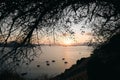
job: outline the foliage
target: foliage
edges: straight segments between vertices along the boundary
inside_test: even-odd
[[[39,34],[43,34],[44,32],[48,34],[52,34],[54,36],[55,34],[68,32],[72,34],[74,34],[70,28],[70,26],[78,23],[79,22],[84,21],[85,27],[92,27],[94,33],[93,37],[94,35],[98,41],[103,41],[120,32],[119,30],[120,28],[120,2],[119,0],[0,0],[0,40],[4,45],[2,49],[1,48],[0,59],[0,65],[6,64],[14,62],[19,62],[19,60],[24,59],[30,61],[34,60],[32,59],[34,58],[30,56],[35,56],[34,52],[34,48],[32,48],[33,53],[31,54],[30,54],[27,49],[29,48],[21,47],[22,45],[32,43],[33,40],[38,40],[39,38]],[[10,40],[14,40],[20,43],[20,45],[15,45],[10,51],[6,52],[6,45]]]

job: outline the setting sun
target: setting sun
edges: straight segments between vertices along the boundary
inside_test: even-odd
[[[63,44],[66,45],[72,45],[73,44],[73,40],[68,38],[66,39],[64,39]]]

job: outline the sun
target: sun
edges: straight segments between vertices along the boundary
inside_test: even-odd
[[[73,41],[72,39],[66,38],[68,39],[64,39],[63,44],[67,46],[72,45]]]

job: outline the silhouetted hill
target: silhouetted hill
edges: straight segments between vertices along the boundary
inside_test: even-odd
[[[118,35],[115,35],[110,39],[103,44],[99,46],[95,49],[93,53],[94,53],[90,58],[90,60],[88,62],[88,66],[87,68],[88,72],[89,80],[120,80],[120,34],[116,34]]]
[[[88,58],[81,58],[83,59],[78,60],[75,65],[74,65],[70,68],[65,70],[65,72],[51,79],[52,80],[74,80],[78,78],[81,80],[87,80],[88,79],[86,69],[88,60],[90,59]]]
[[[71,67],[70,69],[65,70],[65,72],[51,79],[52,80],[120,80],[120,34],[116,34],[118,35],[115,35],[107,41],[101,45],[96,48],[91,56],[87,58],[83,58],[80,60],[78,60],[76,64]]]

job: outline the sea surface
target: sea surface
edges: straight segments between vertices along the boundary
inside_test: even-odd
[[[28,74],[24,75],[24,77],[29,78],[35,78],[39,77],[43,75],[54,76],[64,72],[66,68],[67,69],[69,68],[74,64],[76,64],[76,61],[79,60],[84,57],[89,57],[93,50],[93,48],[92,47],[84,46],[66,46],[68,47],[62,46],[41,46],[42,53],[38,56],[35,59],[31,64],[27,66],[23,66],[19,67],[18,72],[21,73],[26,73]],[[40,52],[38,49],[37,53],[39,54]]]

